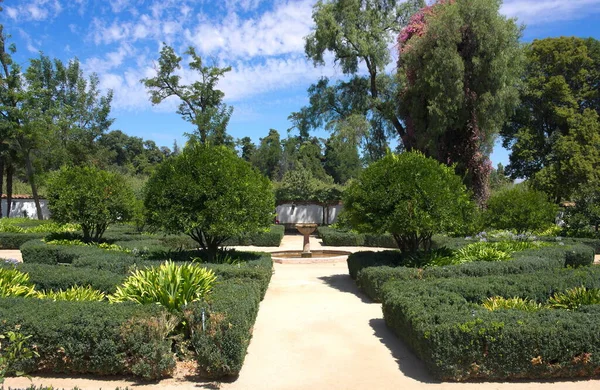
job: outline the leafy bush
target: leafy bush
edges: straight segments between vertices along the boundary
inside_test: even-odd
[[[126,304],[112,305],[107,302],[78,302],[60,301],[54,302],[49,300],[25,298],[0,298],[0,334],[12,329],[19,324],[23,334],[31,335],[30,344],[36,346],[39,357],[22,361],[16,369],[27,372],[42,370],[47,373],[91,374],[100,375],[118,375],[137,374],[132,371],[132,366],[149,358],[142,352],[159,345],[165,345],[163,358],[174,360],[173,355],[170,350],[171,341],[156,335],[152,338],[152,333],[134,339],[136,346],[123,341],[122,327],[133,318],[156,318],[164,314],[164,309],[157,305],[142,305]]]
[[[221,245],[229,238],[256,232],[271,225],[274,207],[274,199],[270,181],[255,170],[247,163],[226,147],[212,147],[195,143],[189,143],[180,155],[165,161],[158,167],[148,181],[145,202],[149,224],[170,233],[185,233],[198,242],[199,246],[213,256]]]
[[[252,334],[252,330],[258,311],[261,294],[261,289],[257,282],[243,279],[230,279],[220,283],[214,291],[208,298],[208,302],[196,302],[187,309],[184,314],[191,328],[191,340],[194,351],[195,350],[199,368],[206,377],[213,378],[237,375],[243,364]],[[203,312],[205,320],[204,328],[202,322]]]
[[[177,265],[170,260],[158,267],[152,267],[148,269],[134,271],[116,291],[113,295],[108,297],[111,302],[120,302],[131,301],[141,304],[158,303],[171,312],[179,311],[184,306],[192,302],[205,298],[213,288],[216,278],[213,271],[191,264]]]
[[[105,297],[104,293],[98,290],[93,289],[91,286],[74,286],[64,290],[61,289],[57,291],[49,290],[36,292],[35,297],[41,299],[49,299],[55,301],[103,301]]]
[[[420,248],[428,250],[432,247],[431,239],[433,234],[460,230],[465,220],[465,216],[474,208],[460,177],[456,176],[453,168],[442,165],[436,161],[416,152],[409,152],[398,155],[390,154],[366,168],[358,179],[349,185],[344,195],[344,210],[354,228],[359,232],[383,234],[387,232],[393,236],[402,252],[415,252]]]
[[[574,195],[573,199],[574,205],[565,209],[564,220],[565,224],[564,229],[565,234],[572,237],[597,237],[600,224],[600,186],[593,184],[586,184],[579,189]]]
[[[492,311],[499,310],[513,309],[525,311],[534,311],[542,309],[542,305],[532,300],[520,298],[520,297],[507,298],[501,297],[495,296],[497,297],[490,297],[483,301],[482,306],[488,310]]]
[[[600,306],[582,306],[579,311],[556,310],[539,310],[526,312],[518,310],[503,310],[489,311],[480,305],[489,297],[516,297],[537,302],[547,301],[553,294],[573,287],[600,288],[600,268],[586,267],[577,269],[562,269],[517,275],[406,281],[389,281],[383,288],[383,311],[386,324],[402,339],[406,342],[437,379],[459,381],[473,379],[491,379],[496,380],[590,376],[595,375],[600,368],[600,362],[595,358],[600,352]]]
[[[600,304],[600,288],[591,288],[589,289],[584,286],[581,286],[568,289],[564,292],[558,292],[548,299],[548,306],[555,309],[577,310],[583,305],[596,305]]]
[[[77,223],[81,226],[84,241],[98,241],[106,230],[109,224],[130,219],[133,207],[134,194],[126,181],[119,175],[90,167],[64,167],[51,178],[48,189],[49,208],[53,218],[60,223]]]
[[[21,363],[21,361],[30,359],[38,355],[29,345],[29,340],[31,336],[26,336],[19,332],[20,327],[16,325],[15,330],[8,331],[4,334],[0,333],[0,388],[3,388],[2,384],[6,375],[14,374],[18,376],[24,375],[26,373],[14,368]]]
[[[249,246],[279,246],[284,236],[285,228],[283,225],[272,225],[269,230],[248,234],[243,234],[237,237],[231,238],[224,242],[224,245],[229,246],[242,246],[240,245]]]
[[[44,233],[10,233],[0,232],[0,249],[19,249],[21,245],[28,241],[33,240],[38,240],[43,238],[47,235]]]
[[[492,195],[488,201],[487,210],[484,217],[487,226],[497,229],[515,230],[519,233],[530,231],[541,230],[547,228],[553,224],[558,209],[557,206],[550,202],[546,194],[528,188],[524,185],[519,185],[512,188],[500,191]]]
[[[16,297],[20,296],[27,297],[35,295],[34,287],[29,280],[29,275],[26,274],[15,269],[0,268],[0,297]]]
[[[514,253],[513,260],[498,262],[476,262],[436,267],[429,267],[421,269],[399,266],[400,257],[397,251],[394,259],[394,252],[390,253],[385,256],[383,252],[363,252],[357,257],[355,253],[349,256],[348,261],[351,276],[354,271],[357,284],[373,301],[381,301],[381,289],[386,282],[392,280],[401,280],[449,278],[497,275],[512,275],[561,268],[565,267],[565,252],[570,248],[563,246],[554,246],[537,249],[532,249]],[[590,260],[587,265],[591,264]]]
[[[569,249],[565,254],[565,265],[574,267],[585,266],[590,264],[594,262],[595,253],[593,248],[583,244],[579,244],[571,247]]]

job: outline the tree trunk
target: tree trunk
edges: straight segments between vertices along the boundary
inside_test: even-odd
[[[32,195],[35,203],[36,208],[37,216],[39,220],[43,220],[43,215],[39,200],[39,196],[37,191],[37,187],[35,183],[34,173],[32,164],[31,160],[30,149],[25,154],[26,161],[26,165],[28,180],[31,186],[32,191]]]
[[[14,167],[13,162],[9,159],[6,169],[6,176],[7,174],[6,183],[7,206],[6,218],[10,218],[10,213],[12,209],[13,184]]]

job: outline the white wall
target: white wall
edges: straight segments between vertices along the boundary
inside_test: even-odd
[[[297,204],[290,203],[277,206],[276,210],[278,222],[281,224],[312,223],[323,224],[323,212],[328,210],[328,217],[325,221],[325,224],[331,224],[335,222],[342,207],[341,205],[329,206],[327,209],[320,205],[314,204]]]
[[[37,214],[35,204],[33,199],[13,199],[11,204],[10,217],[26,217],[33,219],[37,219]],[[43,219],[49,219],[50,215],[47,205],[48,201],[44,199],[40,199],[40,205],[42,209]],[[2,199],[2,216],[5,217],[7,216],[7,203],[6,199]]]

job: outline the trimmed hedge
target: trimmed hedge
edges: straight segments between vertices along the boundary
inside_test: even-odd
[[[387,234],[385,235],[363,234],[354,233],[352,232],[342,231],[328,227],[322,226],[317,229],[317,233],[322,240],[323,245],[328,246],[361,246],[374,247],[397,248],[397,244],[391,235]]]
[[[0,232],[0,249],[20,249],[21,245],[28,241],[33,240],[38,240],[44,238],[48,233],[18,233]]]
[[[582,244],[571,246],[557,246],[532,249],[514,253],[513,260],[496,262],[474,262],[457,265],[452,265],[440,267],[429,267],[422,269],[398,266],[393,262],[401,258],[398,252],[360,252],[359,256],[350,255],[348,259],[349,268],[356,272],[357,285],[374,301],[381,301],[381,289],[388,280],[428,279],[483,276],[494,275],[509,275],[536,272],[542,270],[548,270],[575,265],[568,257],[569,253],[574,252],[578,254],[578,266],[592,264],[594,257],[591,252],[591,248]],[[367,263],[371,258],[373,263]]]
[[[226,246],[256,246],[279,247],[284,236],[284,225],[272,225],[268,231],[255,233],[229,239],[223,244]]]
[[[206,303],[197,302],[191,305],[187,313],[192,331],[191,343],[195,351],[199,368],[205,377],[214,378],[239,375],[252,334],[253,326],[256,319],[261,298],[261,287],[257,281],[242,279],[228,279],[218,284]],[[202,315],[203,309],[205,314],[205,329],[202,325]]]
[[[424,362],[436,379],[456,381],[475,379],[509,380],[531,378],[586,377],[597,375],[600,370],[600,309],[597,305],[584,307],[580,310],[543,309],[535,312],[526,312],[513,309],[507,310],[488,311],[480,305],[483,300],[491,296],[518,297],[544,302],[556,292],[583,285],[588,288],[600,288],[600,267],[584,267],[576,269],[562,269],[518,275],[469,278],[450,278],[421,281],[399,280],[387,282],[383,288],[383,312],[386,323]]]
[[[36,347],[40,357],[21,362],[19,368],[27,372],[41,371],[55,373],[108,375],[129,374],[151,379],[169,376],[175,365],[174,355],[171,351],[171,340],[164,337],[158,328],[155,332],[144,331],[150,319],[165,315],[165,311],[158,305],[112,304],[105,302],[76,302],[43,300],[30,298],[0,298],[0,334],[12,330],[19,324],[21,333],[31,336],[30,343]],[[162,372],[158,372],[156,368],[149,370],[142,364],[149,361]],[[148,351],[153,351],[153,355],[148,355]]]
[[[18,270],[28,274],[30,278],[30,282],[36,285],[36,290],[51,290],[56,291],[60,289],[65,290],[74,286],[90,286],[107,294],[111,294],[116,290],[116,286],[121,284],[125,280],[125,275],[103,270],[95,270],[92,272],[88,269],[69,266],[59,266],[43,264],[27,264],[23,263],[16,266]],[[10,264],[2,267],[12,267]]]

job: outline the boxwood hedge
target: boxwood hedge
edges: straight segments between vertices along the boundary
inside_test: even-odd
[[[272,225],[268,231],[245,235],[227,240],[223,245],[230,246],[264,246],[268,247],[272,246],[279,247],[284,235],[284,225]]]
[[[589,288],[600,288],[600,267],[582,267],[575,269],[559,269],[518,275],[435,279],[422,281],[399,280],[387,282],[383,288],[383,312],[386,323],[424,362],[432,374],[439,380],[462,381],[472,379],[489,379],[498,380],[531,378],[586,377],[596,375],[600,372],[600,309],[599,305],[585,306],[579,310],[547,309],[531,312],[526,312],[513,309],[507,310],[488,311],[479,304],[485,299],[494,296],[528,298],[544,303],[553,293],[582,285]]]
[[[262,293],[260,284],[257,280],[239,279],[228,279],[220,283],[210,296],[207,302],[197,302],[192,305],[187,313],[192,329],[192,335],[191,340],[193,348],[196,352],[196,357],[199,368],[204,376],[212,378],[237,375],[242,367],[250,340],[252,336],[252,329],[257,315]],[[202,320],[202,314],[204,310],[205,322],[203,327]]]
[[[20,249],[21,245],[28,241],[32,240],[41,239],[45,237],[48,233],[20,233],[0,232],[0,249]]]
[[[572,266],[590,265],[594,259],[592,248],[586,245],[578,244],[579,245],[543,247],[539,249],[532,249],[514,253],[513,260],[494,262],[476,262],[438,267],[429,267],[421,269],[400,266],[401,257],[399,252],[360,252],[349,256],[348,261],[351,276],[355,272],[357,285],[372,299],[376,301],[381,301],[381,288],[389,280],[429,279],[477,276],[519,274]]]
[[[174,355],[171,351],[171,340],[161,336],[161,332],[146,332],[137,338],[133,332],[142,332],[146,327],[138,325],[134,327],[130,324],[142,324],[149,319],[165,315],[164,310],[158,305],[112,304],[105,302],[82,302],[54,301],[29,298],[0,298],[0,334],[12,330],[18,325],[20,333],[33,336],[29,340],[35,347],[40,356],[20,363],[18,367],[26,372],[43,371],[53,373],[70,373],[103,375],[130,374],[151,379],[156,379],[170,374],[175,364]],[[155,367],[161,367],[160,372],[155,369],[145,370],[140,363],[147,362],[150,358]],[[150,350],[155,351],[151,356],[146,353]]]

